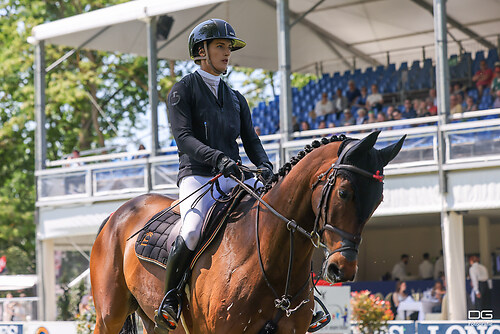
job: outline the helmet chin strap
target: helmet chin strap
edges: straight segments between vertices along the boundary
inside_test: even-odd
[[[194,58],[195,62],[197,60],[206,60],[212,69],[217,75],[221,75],[221,74],[225,75],[227,73],[227,69],[223,72],[222,72],[215,68],[215,67],[210,59],[208,51],[208,48],[207,41],[203,41],[203,47],[206,54],[206,56],[198,56]]]

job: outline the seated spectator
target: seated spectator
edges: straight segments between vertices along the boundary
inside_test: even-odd
[[[484,88],[489,87],[491,84],[493,77],[493,72],[490,68],[489,69],[485,60],[481,60],[480,63],[480,68],[475,74],[472,78],[472,81],[474,81],[478,90],[479,96],[480,97],[482,96]]]
[[[376,123],[377,122],[377,118],[375,116],[375,112],[373,110],[369,110],[371,111],[368,111],[368,115],[366,123],[368,124],[372,123]],[[381,113],[382,115],[382,112],[378,112]]]
[[[429,115],[433,116],[437,115],[437,107],[434,102],[434,101],[431,97],[427,97],[429,98],[426,98],[426,107],[429,114]]]
[[[493,104],[493,108],[500,108],[500,90],[496,91],[496,99],[495,99]]]
[[[346,108],[343,113],[344,113],[344,121],[342,125],[345,126],[349,126],[354,125],[356,121],[353,116],[350,109],[348,108]]]
[[[463,88],[461,84],[459,83],[455,83],[453,86],[451,94],[459,94],[463,100],[465,93]]]
[[[383,112],[379,112],[377,113],[376,122],[386,122],[387,120],[386,114]]]
[[[417,100],[414,101],[418,101],[418,105],[416,109],[416,117],[425,117],[430,116],[430,113],[427,108],[427,104],[425,101],[417,99]]]
[[[361,95],[360,96],[358,99],[356,106],[359,107],[365,107],[366,105],[366,100],[369,95],[368,94],[366,86],[362,86],[360,90]]]
[[[403,110],[402,116],[407,119],[410,118],[415,118],[416,116],[416,110],[414,109],[410,99],[406,99],[404,103],[404,112]]]
[[[445,293],[446,295],[446,291],[442,282],[440,281],[436,281],[431,291],[431,296],[436,299],[439,303],[439,304],[432,307],[432,312],[435,313],[441,313],[442,303]]]
[[[362,108],[361,108],[357,110],[357,117],[355,121],[355,124],[358,125],[365,124],[367,120],[367,114],[366,109]]]
[[[356,86],[354,80],[349,80],[348,85],[348,91],[346,92],[346,96],[348,104],[348,106],[352,106],[358,103],[358,99],[361,95],[361,93],[357,87]]]
[[[67,160],[77,159],[80,158],[80,152],[76,149],[75,148],[72,152],[72,154],[67,157]],[[81,162],[73,162],[68,164],[67,163],[66,167],[74,167],[81,166],[85,163]]]
[[[494,78],[493,79],[491,85],[490,94],[494,96],[495,98],[497,90],[500,90],[500,62],[495,62]]]
[[[14,309],[16,305],[16,303],[8,300],[13,298],[13,296],[10,292],[6,294],[6,299],[3,304],[3,318],[2,316],[3,321],[7,322],[9,321],[13,321],[14,315]]]
[[[261,130],[259,126],[254,126],[254,129],[257,135],[260,136],[261,136]]]
[[[300,124],[300,131],[306,131],[310,130],[310,126],[308,122],[306,121],[302,121]]]
[[[334,106],[332,102],[328,98],[328,96],[326,92],[324,92],[323,91],[321,100],[319,100],[316,104],[314,112],[316,117],[324,116],[330,114],[334,112]]]
[[[140,155],[136,155],[131,159],[140,159],[149,157],[149,154],[138,154]],[[145,146],[142,144],[140,144],[138,148],[138,151],[145,150]]]
[[[394,318],[395,319],[397,315],[397,309],[401,301],[405,300],[408,296],[406,293],[406,282],[402,281],[397,281],[396,284],[394,292],[392,294],[390,302],[391,311],[393,312]]]
[[[334,104],[335,112],[337,116],[337,120],[339,120],[342,112],[347,108],[348,104],[347,98],[343,95],[342,91],[340,88],[336,90],[336,96],[333,102]]]
[[[429,91],[429,98],[431,98],[433,103],[433,105],[437,106],[437,95],[436,90],[435,88],[431,88]]]
[[[478,110],[477,106],[474,102],[474,98],[471,96],[467,96],[466,101],[466,105],[464,110],[465,112],[470,111],[476,111]]]
[[[320,121],[317,128],[319,129],[323,129],[327,128],[326,123],[326,122],[327,121],[323,120],[321,121]]]
[[[450,115],[454,114],[463,113],[462,105],[459,102],[458,96],[454,94],[450,96]]]
[[[382,95],[378,92],[378,87],[374,83],[371,87],[371,94],[367,97],[366,102],[366,108],[369,110],[377,109],[375,110],[379,111],[382,109],[383,99]]]
[[[292,130],[293,132],[297,132],[300,131],[300,126],[297,120],[296,116],[292,116]]]

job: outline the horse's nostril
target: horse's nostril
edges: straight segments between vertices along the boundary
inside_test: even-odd
[[[331,263],[328,267],[328,273],[329,277],[334,278],[339,278],[340,276],[340,271],[337,265],[333,263]]]

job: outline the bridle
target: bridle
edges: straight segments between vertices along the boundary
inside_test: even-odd
[[[285,313],[288,317],[295,312],[303,305],[309,302],[309,300],[303,300],[297,307],[290,309],[292,301],[303,292],[309,281],[309,276],[305,283],[294,296],[290,296],[289,289],[291,277],[294,247],[294,233],[298,232],[310,240],[316,248],[322,247],[327,254],[326,262],[330,256],[338,252],[342,252],[351,251],[357,254],[359,245],[362,239],[360,234],[354,234],[327,223],[328,211],[328,202],[338,175],[338,170],[347,170],[369,178],[379,182],[383,182],[383,177],[378,170],[375,174],[352,165],[342,163],[346,155],[354,146],[358,142],[352,141],[345,146],[336,162],[331,165],[325,172],[319,175],[317,180],[312,186],[313,190],[326,176],[326,183],[322,190],[320,201],[318,205],[319,211],[315,221],[313,231],[309,232],[297,224],[293,219],[289,219],[280,214],[243,182],[234,176],[230,176],[235,181],[261,204],[277,217],[286,223],[286,226],[290,233],[290,251],[285,290],[284,294],[280,297],[270,283],[265,273],[260,250],[260,244],[258,228],[259,210],[261,205],[257,205],[256,220],[256,240],[259,262],[264,280],[275,296],[275,307],[279,310]],[[322,237],[325,231],[334,232],[342,238],[342,246],[330,252],[326,246],[322,241]],[[319,228],[322,214],[323,216],[323,227]],[[280,317],[280,311],[274,321]]]

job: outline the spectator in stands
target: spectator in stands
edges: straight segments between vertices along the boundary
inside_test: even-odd
[[[443,283],[445,281],[438,281],[440,280],[436,281],[431,291],[431,296],[440,303],[439,304],[432,307],[432,312],[435,313],[441,313],[442,309],[442,302],[444,297],[446,293],[446,290]],[[444,275],[443,278],[444,280]]]
[[[358,99],[361,95],[361,93],[357,87],[356,86],[354,80],[349,80],[348,85],[348,89],[346,93],[347,103],[348,101],[348,106],[352,106],[356,104]]]
[[[260,136],[261,134],[261,130],[259,126],[254,126],[254,129],[257,135]]]
[[[300,131],[300,124],[299,124],[296,116],[292,116],[292,128],[293,132],[297,132]]]
[[[377,117],[376,119],[375,112],[373,110],[369,110],[371,111],[368,111],[368,115],[366,123],[369,124],[378,122],[377,121]],[[382,115],[382,112],[378,112],[381,113]]]
[[[382,109],[383,99],[382,95],[378,92],[378,88],[376,84],[372,84],[371,87],[371,94],[367,97],[366,102],[366,108],[369,110],[377,109],[375,110],[379,111]]]
[[[355,122],[356,125],[366,124],[367,120],[367,114],[366,109],[362,108],[361,108],[357,110],[357,116]]]
[[[436,90],[435,88],[431,88],[429,91],[429,98],[431,98],[433,102],[434,105],[437,106],[437,95]]]
[[[393,279],[402,281],[406,279],[409,276],[407,272],[407,265],[409,261],[409,257],[406,253],[401,255],[401,260],[397,263],[394,266],[391,273]]]
[[[480,67],[479,69],[472,78],[472,81],[474,81],[478,90],[479,97],[481,97],[483,93],[484,88],[489,87],[491,84],[493,77],[493,72],[490,68],[489,69],[485,60],[481,60],[480,63]]]
[[[327,128],[327,125],[325,120],[321,120],[318,125],[317,128],[318,129],[323,129]]]
[[[426,101],[425,101],[418,99],[417,98],[418,104],[416,111],[416,116],[419,117],[425,117],[430,116],[430,113],[427,108],[427,104]]]
[[[392,118],[392,120],[402,120],[407,119],[403,117],[401,112],[399,111],[401,110],[394,108],[391,114]],[[394,130],[398,130],[407,128],[410,126],[406,125],[397,125],[390,128],[390,129]],[[389,113],[389,108],[388,111]]]
[[[424,280],[429,280],[433,279],[433,265],[430,261],[429,258],[429,253],[424,253],[423,256],[423,260],[419,265],[419,278],[423,279]]]
[[[14,314],[15,302],[7,300],[13,298],[13,296],[11,293],[7,293],[6,295],[6,299],[3,304],[3,321],[12,321],[14,316]]]
[[[440,251],[440,255],[436,260],[434,264],[434,272],[433,276],[435,280],[438,280],[443,274],[444,276],[444,266],[443,251],[442,248]]]
[[[472,288],[475,298],[474,305],[476,310],[491,310],[491,292],[488,283],[489,276],[487,268],[483,265],[479,263],[479,258],[476,254],[469,257],[469,274],[471,281]]]
[[[500,90],[497,90],[496,93],[496,99],[495,99],[492,107],[495,108],[500,108]]]
[[[366,107],[367,97],[369,96],[368,93],[366,86],[362,86],[360,90],[361,95],[360,96],[358,99],[356,106],[359,107]]]
[[[396,282],[395,290],[392,294],[392,297],[390,301],[391,309],[394,315],[394,319],[396,318],[397,314],[397,309],[401,301],[405,300],[408,296],[406,292],[406,287],[407,289],[406,282],[404,281],[400,281]]]
[[[355,124],[356,122],[356,121],[353,116],[350,109],[348,108],[346,108],[343,113],[344,115],[344,119],[343,126],[350,126]]]
[[[77,159],[80,158],[80,152],[76,149],[74,149],[71,154],[67,158],[67,160]],[[72,162],[65,166],[68,167],[74,167],[81,166],[84,164],[81,162]]]
[[[433,116],[437,115],[437,107],[435,104],[434,100],[430,97],[429,97],[427,98],[426,99],[426,107],[429,114],[429,115]]]
[[[454,94],[450,96],[450,115],[453,114],[463,113],[462,105],[459,102],[458,96],[455,94]]]
[[[131,159],[140,159],[149,157],[149,154],[140,154],[135,156]],[[142,144],[140,144],[138,148],[138,152],[139,151],[145,150],[145,146]]]
[[[466,105],[464,109],[464,112],[471,111],[476,111],[478,110],[477,106],[474,102],[474,98],[471,96],[467,96],[466,99]]]
[[[455,94],[459,94],[463,100],[465,93],[463,88],[461,84],[459,83],[455,83],[453,86],[452,92],[450,93]]]
[[[500,62],[495,62],[494,78],[493,79],[491,85],[490,94],[496,97],[496,93],[499,89],[500,91]]]
[[[310,126],[308,122],[306,121],[302,121],[300,124],[300,131],[306,131],[310,130]]]
[[[383,112],[378,112],[377,114],[376,121],[379,122],[386,122],[387,120],[386,114]]]
[[[332,102],[328,98],[328,96],[326,92],[324,92],[323,91],[321,100],[319,100],[316,104],[314,112],[316,117],[319,117],[324,116],[330,114],[334,112],[334,106]]]
[[[412,103],[410,99],[406,99],[404,102],[404,110],[402,114],[403,118],[409,119],[410,118],[415,118],[416,116],[416,111],[413,107]]]
[[[339,120],[342,112],[347,108],[348,104],[347,98],[343,95],[342,91],[339,87],[336,91],[336,96],[334,100],[334,102],[335,112],[337,116],[337,120]]]

